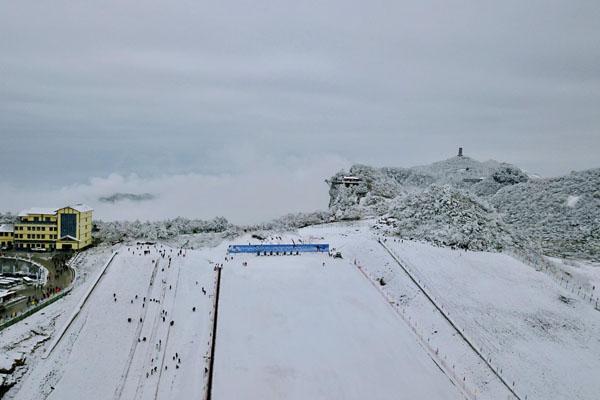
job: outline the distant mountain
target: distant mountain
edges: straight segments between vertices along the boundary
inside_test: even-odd
[[[454,157],[433,164],[408,168],[376,168],[363,165],[354,165],[347,171],[340,171],[330,179],[330,210],[336,219],[355,219],[371,216],[382,216],[391,220],[396,233],[403,237],[427,240],[439,244],[477,250],[523,249],[528,248],[536,252],[540,249],[549,255],[600,260],[600,169],[578,172],[565,177],[546,179],[531,177],[516,166],[491,160],[482,162],[466,157]]]
[[[135,202],[139,202],[152,200],[156,198],[156,196],[150,193],[143,193],[139,194],[129,193],[115,193],[111,195],[104,197],[99,197],[98,200],[105,203],[113,203],[120,202],[126,200]]]

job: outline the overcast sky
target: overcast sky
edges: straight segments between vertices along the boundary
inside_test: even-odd
[[[549,176],[600,166],[600,0],[531,1],[275,1],[215,2],[191,1],[0,1],[0,180],[15,196],[0,196],[0,209],[13,208],[41,189],[64,192],[65,187],[92,187],[99,182],[134,182],[166,182],[174,175],[227,181],[230,186],[253,179],[256,186],[268,178],[262,191],[272,197],[274,190],[292,187],[289,180],[302,171],[308,201],[279,194],[276,202],[289,202],[289,208],[311,209],[327,199],[323,178],[354,162],[393,166],[410,166],[452,157],[460,144],[474,159],[508,161],[534,173]],[[204,194],[242,196],[243,192],[213,192]]]

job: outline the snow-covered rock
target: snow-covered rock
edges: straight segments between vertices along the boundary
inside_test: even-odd
[[[478,249],[493,250],[515,246],[514,232],[518,232],[524,248],[541,248],[548,255],[600,260],[600,169],[576,172],[564,177],[547,179],[533,178],[515,166],[494,161],[479,162],[468,157],[455,157],[432,164],[410,168],[376,168],[357,164],[348,171],[340,171],[330,179],[330,210],[337,220],[362,218],[366,216],[390,216],[399,220],[399,225],[404,227],[400,233],[436,243]],[[360,182],[343,183],[347,175]],[[513,233],[506,237],[507,228]]]
[[[494,251],[511,250],[535,250],[534,245],[525,238],[517,234],[497,217],[493,209],[479,200],[476,196],[448,185],[443,186],[433,185],[426,190],[403,197],[394,202],[388,214],[395,219],[396,233],[404,238],[423,240],[439,245],[471,250],[490,250]]]
[[[427,165],[408,168],[376,168],[363,165],[354,165],[347,171],[340,171],[329,180],[330,186],[330,209],[335,215],[337,219],[348,219],[359,218],[365,215],[382,215],[386,213],[391,199],[417,192],[424,190],[433,184],[446,185],[473,192],[479,196],[491,196],[503,187],[527,181],[528,177],[523,171],[512,165],[491,160],[485,162],[481,162],[468,157],[454,157],[449,159]],[[345,176],[351,176],[360,179],[359,184],[340,184]]]
[[[600,196],[598,192],[600,185],[600,169],[591,169],[556,178],[538,179],[501,189],[489,200],[502,215],[504,220],[526,235],[539,241],[546,254],[561,257],[573,257],[600,261]]]

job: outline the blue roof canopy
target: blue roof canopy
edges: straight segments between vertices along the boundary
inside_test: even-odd
[[[228,248],[228,253],[261,253],[268,252],[266,253],[287,252],[329,252],[329,244],[268,244],[246,245],[230,245]]]

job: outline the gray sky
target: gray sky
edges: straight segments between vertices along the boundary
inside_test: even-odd
[[[327,194],[320,179],[353,162],[395,166],[410,166],[448,158],[462,144],[467,155],[483,160],[492,158],[513,163],[531,172],[549,176],[600,165],[600,1],[575,1],[331,1],[213,2],[191,1],[46,1],[0,2],[0,183],[9,183],[13,191],[56,190],[71,185],[92,185],[90,178],[106,179],[111,174],[154,180],[172,175],[196,174],[208,177],[231,175],[240,177],[281,171],[280,179],[299,169],[311,170],[317,183],[305,190]]]

